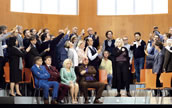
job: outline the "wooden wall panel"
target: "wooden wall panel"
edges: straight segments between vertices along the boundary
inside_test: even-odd
[[[128,36],[130,40],[130,42],[134,40],[134,35],[133,37],[134,32],[139,31],[142,33],[143,39],[147,41],[149,36],[149,33],[153,31],[152,30],[153,26],[158,26],[160,29],[161,33],[168,32],[169,27],[172,26],[172,0],[169,0],[169,14],[153,15],[135,15],[127,16],[129,15],[117,16],[97,16],[97,0],[79,0],[79,15],[75,16],[63,15],[56,15],[40,14],[20,13],[10,12],[10,0],[0,0],[0,25],[5,24],[3,25],[7,25],[10,29],[16,25],[21,25],[25,28],[34,28],[38,29],[47,27],[51,30],[52,34],[57,35],[58,28],[59,29],[63,29],[68,25],[70,29],[74,26],[77,26],[80,30],[84,28],[85,30],[89,27],[93,27],[95,31],[97,31],[101,38],[100,40],[102,43],[105,38],[105,32],[108,30],[112,30],[114,33],[114,38],[126,36]]]

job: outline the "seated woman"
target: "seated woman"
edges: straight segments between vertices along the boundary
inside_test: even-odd
[[[46,56],[45,59],[45,67],[49,73],[50,74],[50,78],[47,80],[52,81],[57,81],[59,84],[59,90],[58,94],[59,94],[57,101],[59,103],[61,103],[61,99],[62,101],[67,94],[68,94],[69,86],[64,84],[59,83],[61,82],[60,76],[60,72],[57,71],[59,70],[55,69],[57,68],[51,65],[52,63],[52,58],[50,56]]]
[[[103,55],[104,57],[102,60],[100,67],[106,68],[104,69],[106,70],[108,77],[107,75],[108,83],[109,87],[112,87],[112,61],[108,59],[109,55],[109,52],[108,51],[104,51]]]
[[[72,69],[72,61],[70,59],[66,59],[63,64],[63,68],[60,70],[61,82],[63,84],[70,86],[70,93],[72,98],[72,102],[73,104],[78,103],[77,100],[77,96],[79,91],[79,87],[77,83],[76,82],[76,75],[74,69],[73,67]]]
[[[98,82],[95,77],[96,73],[96,68],[95,70],[94,66],[88,66],[89,61],[87,57],[86,57],[82,60],[83,62],[83,63],[79,68],[80,75],[79,82],[80,82],[79,84],[81,87],[81,91],[83,92],[85,99],[85,103],[88,103],[88,88],[95,88],[97,92],[96,93],[96,97],[94,101],[94,103],[103,103],[98,100],[101,98],[105,85],[105,84]]]
[[[49,98],[48,100],[49,94],[49,90],[52,86],[53,89],[52,98],[51,104],[57,104],[57,100],[56,102],[58,95],[59,83],[55,81],[48,81],[48,80],[50,77],[50,75],[44,66],[42,66],[42,64],[43,62],[41,57],[35,57],[35,65],[33,65],[31,69],[34,77],[35,83],[36,88],[42,88],[43,90],[44,100],[44,104],[49,104]]]

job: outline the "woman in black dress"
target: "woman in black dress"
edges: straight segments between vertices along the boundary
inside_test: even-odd
[[[122,39],[121,38],[117,38],[119,39],[116,39],[114,51],[116,68],[116,73],[117,83],[116,81],[117,85],[117,92],[118,92],[116,97],[120,97],[121,96],[120,91],[123,87],[126,87],[127,95],[129,97],[131,97],[131,95],[129,91],[130,78],[129,67],[129,59],[128,50],[124,47],[124,43]]]
[[[23,48],[18,48],[17,45],[18,47],[18,42],[16,37],[12,37],[9,39],[8,48],[9,59],[10,71],[10,96],[15,96],[14,89],[15,86],[16,90],[16,96],[22,96],[19,89],[19,82],[23,81],[22,80],[22,70],[23,68],[22,57],[24,57],[24,52]],[[27,52],[29,49],[28,47]]]

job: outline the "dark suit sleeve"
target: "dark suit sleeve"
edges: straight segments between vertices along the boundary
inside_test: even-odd
[[[44,67],[43,70],[45,73],[44,74],[40,74],[39,70],[35,67],[31,67],[33,68],[31,69],[35,77],[36,77],[40,79],[46,79],[50,78],[50,75]]]
[[[143,49],[144,51],[146,44],[143,40],[141,43],[141,46],[138,47],[141,47],[142,51]]]
[[[157,67],[156,71],[157,70],[156,74],[157,72],[158,74],[162,72],[161,68],[162,70],[163,61],[163,57],[164,59],[163,54],[160,54],[158,58],[158,64],[156,65]]]
[[[136,45],[134,45],[130,47],[130,50],[134,50],[136,47]]]
[[[98,49],[99,43],[99,37],[96,37],[98,38],[94,40],[94,46],[97,50]],[[95,37],[94,36],[94,38],[95,38]]]
[[[64,35],[64,33],[61,34],[51,41],[51,45],[54,46],[56,46],[60,41],[63,37]]]
[[[166,72],[167,70],[167,66],[169,62],[170,58],[170,52],[167,50],[166,49],[165,56],[165,61],[164,59],[163,70],[164,68]]]
[[[19,49],[13,48],[13,50],[12,51],[15,56],[24,57],[25,55],[23,52],[18,50]]]

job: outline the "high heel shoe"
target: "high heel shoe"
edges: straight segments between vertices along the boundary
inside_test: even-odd
[[[14,96],[16,95],[9,94],[9,96],[15,97]]]
[[[16,96],[21,96],[23,95],[16,94]]]

